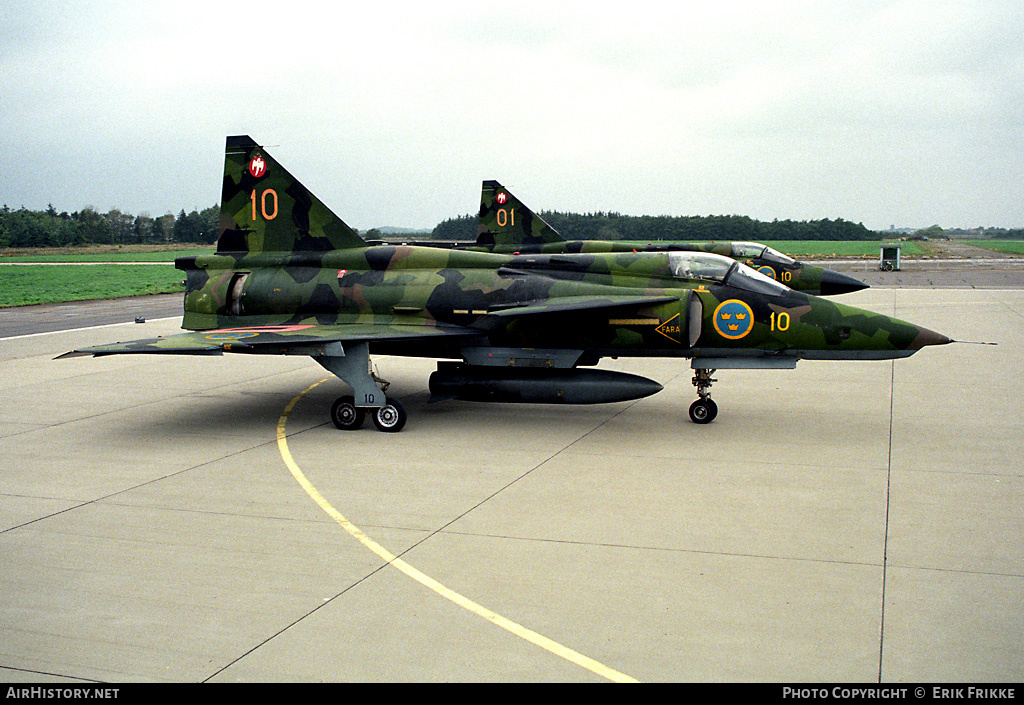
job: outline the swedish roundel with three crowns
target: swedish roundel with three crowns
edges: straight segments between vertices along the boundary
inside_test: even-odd
[[[716,331],[722,336],[731,340],[736,340],[744,337],[753,329],[754,319],[753,312],[749,305],[739,300],[733,299],[722,302],[716,309],[713,318],[713,324]]]

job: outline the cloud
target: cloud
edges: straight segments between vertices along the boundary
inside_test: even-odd
[[[627,3],[516,3],[507,7],[464,2],[320,5],[302,0],[251,3],[122,1],[53,3],[8,0],[0,36],[0,76],[6,91],[0,110],[0,168],[21,177],[0,184],[0,199],[10,204],[73,210],[87,204],[155,213],[209,205],[218,200],[224,135],[247,133],[274,146],[273,153],[356,228],[390,225],[428,227],[445,218],[475,211],[481,179],[500,178],[537,208],[679,214],[740,213],[764,219],[842,217],[878,228],[891,224],[1018,225],[1024,223],[1022,152],[1024,28],[1015,2],[807,2]]]

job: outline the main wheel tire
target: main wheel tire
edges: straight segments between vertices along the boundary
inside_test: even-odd
[[[711,422],[717,416],[718,410],[717,404],[710,399],[699,399],[692,403],[689,409],[689,416],[692,422],[699,424],[706,424]]]
[[[401,431],[403,429],[407,419],[407,414],[402,404],[396,400],[388,399],[385,405],[375,410],[372,417],[377,429],[383,432],[389,432],[393,433]]]
[[[365,417],[365,411],[355,406],[354,399],[352,396],[344,396],[337,399],[332,406],[331,411],[331,419],[337,428],[343,430],[356,430],[362,427]]]

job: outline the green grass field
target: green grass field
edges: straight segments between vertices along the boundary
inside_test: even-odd
[[[798,259],[802,257],[826,257],[830,256],[879,258],[881,243],[877,241],[773,241],[764,243],[779,251]],[[926,254],[917,244],[910,242],[902,242],[902,256],[909,256]]]
[[[6,266],[0,267],[0,307],[64,302],[93,299],[103,299],[161,293],[183,292],[184,273],[166,264],[130,265]]]
[[[1009,254],[1024,255],[1024,241],[1016,240],[970,240],[966,243],[982,248]]]
[[[0,262],[37,263],[90,262],[173,262],[176,257],[206,254],[213,254],[214,248],[203,249],[168,250],[164,251],[118,251],[102,253],[98,252],[76,252],[72,250],[66,250],[52,253],[40,252],[7,256],[0,256]]]

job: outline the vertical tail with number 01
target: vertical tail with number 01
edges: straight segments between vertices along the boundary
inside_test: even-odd
[[[365,241],[248,136],[229,136],[226,141],[225,162],[217,253],[296,252],[322,252],[366,246]]]
[[[542,218],[534,213],[509,191],[497,181],[487,180],[482,183],[480,213],[479,213],[477,246],[506,251],[522,248],[536,247],[548,244],[565,244],[564,238]]]

